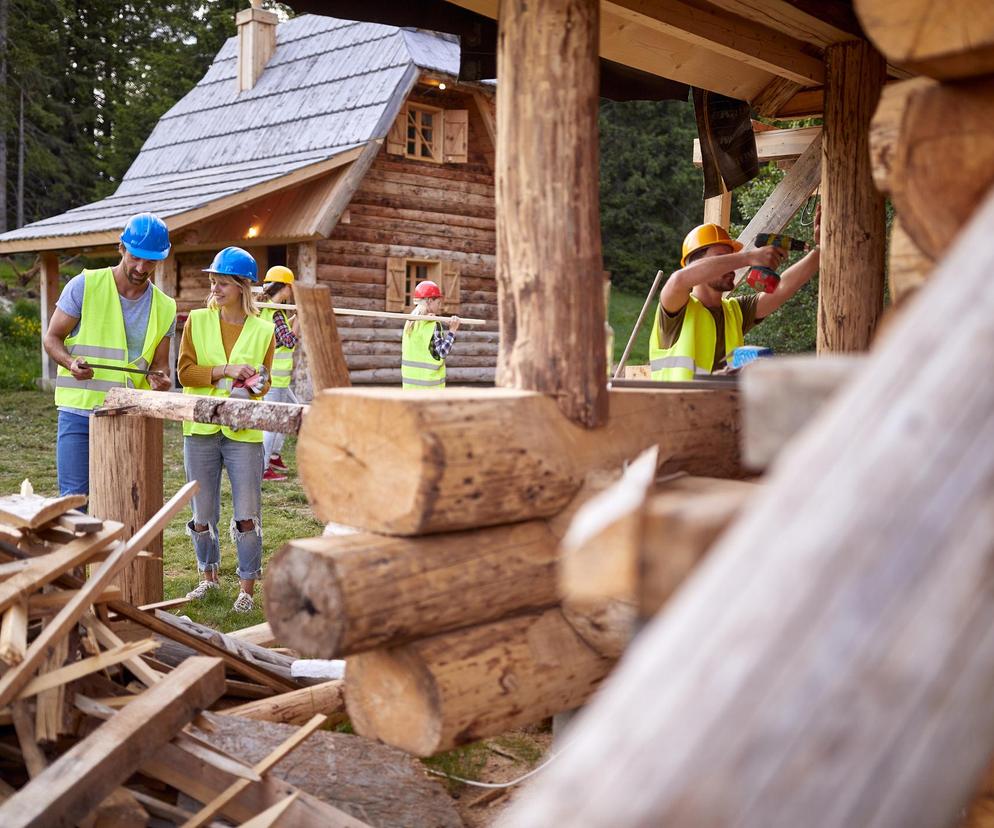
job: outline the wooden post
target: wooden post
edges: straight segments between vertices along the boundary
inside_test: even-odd
[[[497,92],[497,276],[501,334],[497,373],[497,385],[551,394],[567,418],[590,428],[603,424],[607,418],[606,359],[604,340],[605,312],[601,298],[602,266],[599,219],[598,118],[598,60],[599,4],[594,0],[548,0],[542,3],[508,0],[501,5],[498,63],[501,80]]]
[[[705,199],[704,204],[704,208],[703,223],[711,223],[719,225],[727,230],[730,223],[730,214],[732,202],[732,193],[726,191],[719,195],[712,198]]]
[[[869,357],[869,362],[819,418],[819,429],[796,441],[766,478],[765,490],[719,540],[706,563],[636,641],[574,731],[570,747],[502,817],[501,825],[516,828],[561,825],[799,826],[945,826],[958,824],[990,759],[994,730],[990,701],[994,680],[994,554],[989,503],[993,494],[994,384],[978,380],[974,368],[977,349],[994,341],[994,324],[984,297],[993,267],[994,190],[948,256]],[[928,461],[910,449],[927,445]]]
[[[884,259],[886,245],[884,199],[873,184],[869,147],[870,122],[877,104],[885,75],[885,61],[867,41],[849,41],[826,48],[825,122],[822,145],[822,251],[820,268],[817,352],[867,350],[883,306]]]
[[[126,528],[124,538],[128,539],[163,506],[163,431],[162,420],[145,417],[115,416],[92,416],[90,427],[90,512],[102,518],[122,522]],[[135,559],[120,575],[119,581],[124,601],[139,605],[163,600],[162,537],[158,535],[144,548],[152,557]]]
[[[316,241],[300,242],[295,247],[295,268],[294,272],[296,281],[302,284],[312,285],[317,283],[317,256]]]
[[[42,338],[47,329],[59,295],[59,263],[58,254],[54,252],[43,252],[41,256],[41,268],[39,276],[40,288],[40,317]],[[53,388],[56,375],[57,366],[42,346],[41,351],[41,372],[40,385],[44,388]]]
[[[300,316],[302,345],[306,353],[313,394],[330,387],[351,387],[351,380],[343,351],[332,304],[331,290],[325,285],[299,283],[295,285],[297,311]]]
[[[157,287],[170,297],[175,298],[178,290],[178,264],[175,253],[171,253],[166,259],[159,262],[156,267],[154,279]],[[179,331],[171,338],[169,354],[169,375],[174,388],[176,385],[176,364],[177,360]]]

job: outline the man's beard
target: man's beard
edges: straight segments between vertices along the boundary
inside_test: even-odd
[[[145,283],[149,278],[149,274],[145,273],[140,273],[135,270],[129,270],[127,273],[128,280],[133,284],[137,285]]]
[[[710,282],[709,286],[712,290],[723,292],[730,291],[734,286],[734,281],[735,275],[733,271],[717,280]]]

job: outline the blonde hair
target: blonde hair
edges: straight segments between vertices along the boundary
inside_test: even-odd
[[[208,274],[216,283],[229,284],[233,284],[239,287],[241,291],[241,309],[246,316],[258,316],[260,313],[251,290],[251,283],[246,279],[214,273]],[[209,295],[206,305],[210,310],[217,310],[218,306],[213,295]]]
[[[424,299],[416,300],[414,308],[411,311],[411,315],[428,315],[428,305],[432,298],[426,298]],[[409,331],[413,329],[413,325],[417,323],[413,320],[408,320],[405,324],[403,334],[404,336],[408,335]]]

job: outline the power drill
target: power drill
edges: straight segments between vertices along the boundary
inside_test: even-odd
[[[750,268],[746,278],[747,283],[758,292],[773,293],[780,281],[780,276],[775,270],[763,266],[755,265]],[[771,246],[779,248],[789,252],[807,250],[809,246],[806,242],[783,234],[760,233],[756,235],[755,243],[756,247]]]

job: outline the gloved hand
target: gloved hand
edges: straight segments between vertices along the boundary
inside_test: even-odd
[[[265,366],[260,364],[256,374],[245,381],[245,386],[251,394],[256,395],[260,394],[269,380],[269,376]]]

